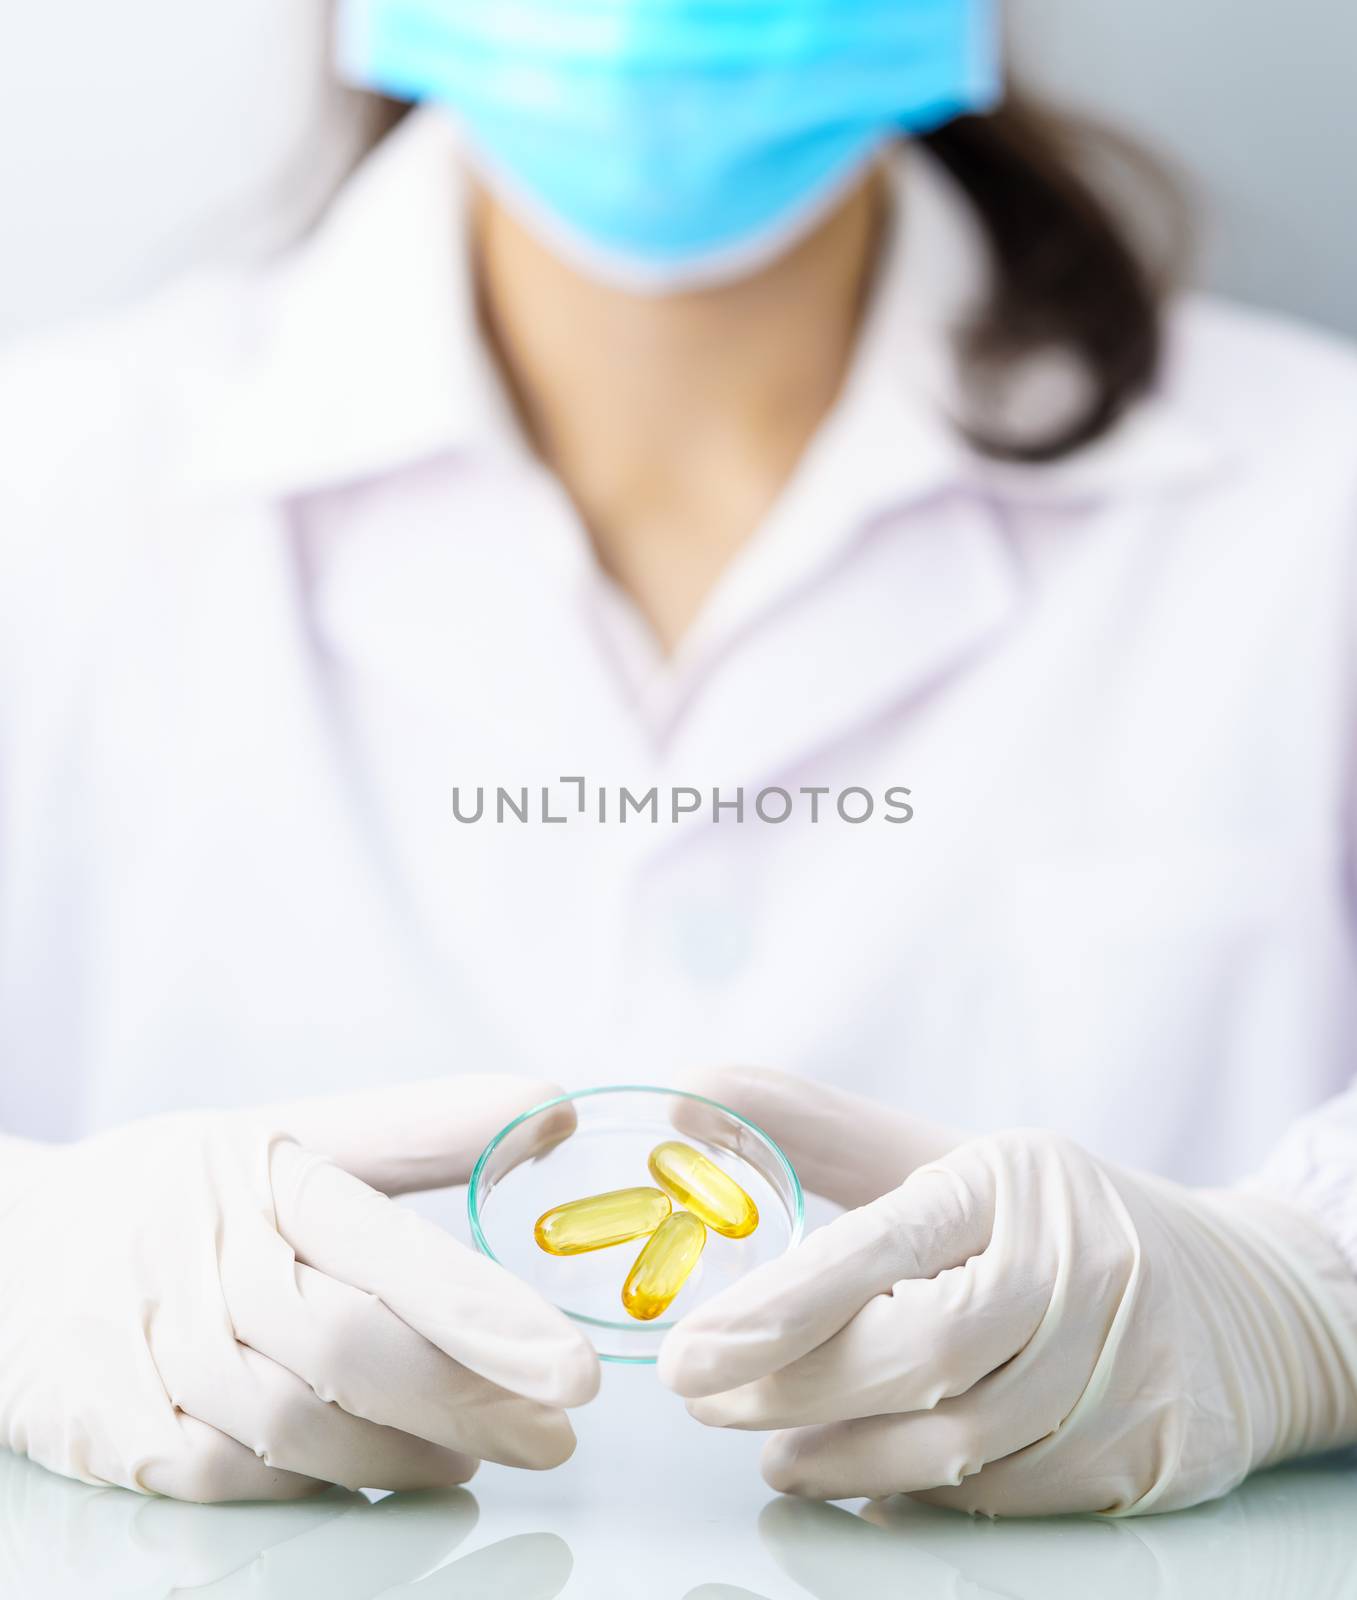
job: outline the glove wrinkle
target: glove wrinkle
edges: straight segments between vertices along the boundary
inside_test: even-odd
[[[89,1481],[198,1501],[298,1498],[331,1484],[392,1490],[443,1487],[467,1480],[480,1457],[537,1469],[568,1458],[575,1439],[562,1407],[589,1399],[598,1383],[598,1360],[580,1331],[522,1283],[300,1143],[271,1114],[184,1112],[136,1123],[0,1168],[0,1440],[54,1471]],[[382,1127],[404,1153],[435,1144],[460,1126],[454,1162],[542,1093],[542,1084],[506,1079],[447,1080],[396,1093],[384,1122],[373,1123],[370,1100],[316,1103],[304,1115],[340,1148],[359,1149]],[[368,1144],[374,1166],[386,1159],[378,1144]]]
[[[660,1375],[709,1426],[774,1429],[763,1456],[765,1477],[782,1492],[827,1499],[913,1494],[935,1504],[993,1516],[1090,1511],[1116,1517],[1177,1509],[1225,1494],[1254,1470],[1277,1461],[1357,1443],[1357,1278],[1320,1225],[1265,1191],[1198,1191],[1103,1163],[1062,1137],[1030,1128],[977,1138],[916,1169],[893,1191],[837,1218],[794,1251],[696,1310],[671,1332],[660,1354]],[[822,1089],[785,1080],[760,1090],[795,1107],[783,1120],[812,1131]]]

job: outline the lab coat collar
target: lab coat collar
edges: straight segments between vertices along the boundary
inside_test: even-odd
[[[362,163],[313,233],[279,262],[263,281],[261,330],[238,369],[228,374],[208,404],[189,474],[213,484],[280,497],[358,482],[455,450],[519,451],[525,448],[512,408],[479,332],[471,263],[462,224],[469,200],[451,124],[433,111],[414,112]]]
[[[440,111],[415,110],[359,168],[315,232],[264,278],[261,333],[208,405],[192,459],[191,476],[279,497],[359,481],[450,451],[530,453],[479,329],[464,221],[468,200],[456,131]],[[964,412],[953,340],[984,290],[986,249],[966,203],[947,176],[908,150],[891,164],[896,217],[839,415],[861,431],[862,486],[896,507],[950,484],[968,483],[1002,500],[1058,505],[1161,492],[1214,471],[1220,454],[1202,428],[1162,392],[1146,398],[1109,436],[1061,462],[1035,467],[994,461],[970,447],[954,420]],[[1038,371],[1025,414],[1038,421],[1045,386]]]

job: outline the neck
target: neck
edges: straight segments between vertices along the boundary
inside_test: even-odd
[[[529,437],[579,509],[601,565],[633,600],[666,650],[674,646],[726,564],[762,521],[842,385],[874,256],[882,202],[880,175],[864,179],[808,239],[758,274],[718,288],[661,296],[632,294],[580,275],[529,234],[486,192],[478,195],[475,216],[483,321]]]

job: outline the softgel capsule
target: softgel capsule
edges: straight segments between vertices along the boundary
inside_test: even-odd
[[[758,1227],[759,1215],[755,1202],[738,1183],[706,1156],[683,1142],[669,1141],[656,1146],[649,1158],[649,1170],[656,1183],[680,1206],[691,1212],[716,1232],[733,1239],[745,1238]]]
[[[706,1244],[706,1229],[702,1221],[690,1213],[679,1211],[672,1214],[649,1239],[638,1256],[623,1286],[622,1302],[629,1315],[638,1320],[649,1321],[661,1315],[672,1304],[696,1266]]]
[[[565,1203],[546,1212],[535,1224],[534,1236],[539,1246],[550,1255],[567,1256],[609,1247],[653,1233],[671,1215],[671,1201],[665,1193],[650,1187],[635,1187],[617,1190]]]

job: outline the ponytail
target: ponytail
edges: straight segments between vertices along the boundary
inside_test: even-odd
[[[971,386],[1000,383],[1027,357],[1053,349],[1075,357],[1091,391],[1077,415],[1047,437],[1018,441],[978,433],[972,441],[988,454],[1010,460],[1040,462],[1057,459],[1102,436],[1153,383],[1161,360],[1163,284],[1124,224],[1083,171],[1086,158],[1101,146],[1143,175],[1150,174],[1161,194],[1169,187],[1147,158],[1115,136],[1067,121],[1016,95],[991,115],[961,117],[919,141],[959,185],[973,207],[990,250],[993,271],[990,298],[963,336],[962,356]]]

